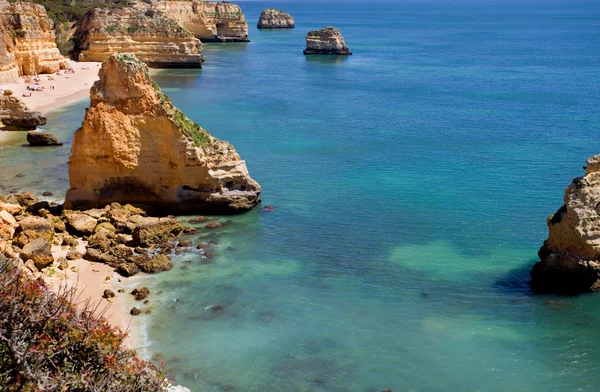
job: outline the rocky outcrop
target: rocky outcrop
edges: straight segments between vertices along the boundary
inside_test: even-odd
[[[16,82],[21,75],[35,75],[43,73],[52,73],[67,67],[66,60],[62,57],[55,43],[55,34],[53,28],[53,22],[48,16],[44,7],[37,4],[25,2],[14,2],[0,1],[0,45],[3,49],[0,53],[0,84]]]
[[[532,284],[535,290],[540,292],[575,293],[600,290],[600,154],[587,159],[586,173],[584,177],[575,178],[565,191],[564,204],[555,214],[548,218],[549,235],[538,253],[541,261],[535,264],[531,272]]]
[[[132,53],[152,67],[159,68],[200,68],[203,60],[201,53],[201,43],[192,33],[183,28],[162,12],[148,9],[147,3],[137,3],[135,7],[125,8],[92,9],[80,23],[74,38],[77,45],[80,61],[104,61],[111,55],[117,53]]]
[[[293,17],[289,14],[285,12],[271,8],[266,8],[261,14],[256,28],[263,29],[270,29],[291,28],[295,28],[295,22]]]
[[[151,1],[151,9],[163,12],[175,21],[181,26],[191,32],[199,39],[203,42],[248,42],[248,26],[243,13],[241,9],[238,5],[227,2],[199,1],[159,1]]]
[[[32,146],[62,146],[63,144],[53,135],[49,133],[32,131],[34,132],[28,132],[27,137],[27,142]]]
[[[350,55],[352,54],[346,45],[343,37],[338,29],[333,27],[326,27],[320,30],[310,31],[306,37],[306,48],[303,53],[306,55],[312,54],[331,55]]]
[[[41,126],[46,124],[47,118],[39,112],[30,112],[25,104],[18,98],[11,95],[0,95],[0,122],[4,125],[8,127],[7,130],[27,130],[36,129],[37,126]]]
[[[230,144],[215,138],[173,106],[170,100],[150,78],[147,67],[130,54],[112,55],[102,66],[99,79],[91,89],[91,103],[80,129],[75,133],[69,163],[70,188],[66,194],[65,207],[69,209],[79,209],[104,206],[112,202],[131,203],[154,206],[159,210],[180,213],[206,212],[213,213],[237,213],[249,210],[260,202],[261,187],[249,175],[245,163]]]

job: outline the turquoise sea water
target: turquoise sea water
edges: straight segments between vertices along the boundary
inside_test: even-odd
[[[249,22],[251,44],[204,45],[205,69],[159,71],[155,78],[179,108],[218,137],[232,142],[264,189],[263,202],[276,208],[271,214],[257,210],[241,216],[218,218],[229,223],[223,230],[191,236],[195,242],[214,241],[211,264],[194,252],[177,256],[174,270],[150,278],[136,277],[126,284],[150,286],[152,316],[144,316],[147,340],[141,354],[149,357],[160,354],[176,381],[195,391],[415,391],[597,391],[600,383],[600,295],[565,298],[533,295],[528,288],[528,272],[546,235],[545,219],[560,206],[565,186],[582,171],[585,158],[600,152],[597,135],[600,130],[600,7],[592,2],[455,4],[432,1],[423,4],[392,2],[240,2]],[[7,190],[53,190],[59,199],[69,183],[65,165],[69,147],[41,150],[22,147],[24,136],[10,134],[10,141],[0,142],[0,185]],[[347,58],[302,56],[306,31],[328,25],[339,27],[354,55]],[[84,116],[85,102],[52,114],[47,128],[67,142]],[[296,30],[259,32],[255,27],[260,11],[269,6],[286,10],[296,18]],[[210,309],[216,303],[224,306],[219,312]]]

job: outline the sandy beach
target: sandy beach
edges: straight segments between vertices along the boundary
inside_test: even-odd
[[[134,329],[136,320],[131,316],[123,298],[124,294],[118,292],[122,278],[108,265],[90,262],[82,259],[69,261],[69,269],[56,273],[51,276],[44,276],[46,282],[50,284],[53,289],[57,291],[63,287],[69,289],[75,287],[79,296],[78,303],[83,303],[88,300],[93,306],[98,305],[98,311],[104,311],[104,316],[111,325],[119,327],[124,331],[129,331],[125,344],[131,349],[139,348]],[[54,245],[52,250],[55,260],[66,256],[68,249]],[[106,289],[112,290],[117,295],[110,300],[104,299],[103,294]],[[86,250],[86,243],[81,241],[76,250],[83,254]]]
[[[69,64],[75,73],[70,73],[63,71],[53,74],[45,74],[39,75],[40,82],[36,85],[31,77],[22,77],[18,83],[0,85],[0,89],[5,90],[12,90],[14,95],[24,101],[30,110],[45,112],[61,107],[88,97],[91,86],[98,78],[98,74],[101,63],[97,62],[77,62],[70,60]],[[43,91],[30,91],[26,87],[43,87]],[[27,84],[27,80],[32,81]]]

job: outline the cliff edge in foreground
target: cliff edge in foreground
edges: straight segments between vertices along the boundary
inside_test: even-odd
[[[565,191],[564,204],[555,214],[548,218],[549,236],[539,251],[540,262],[536,263],[531,272],[533,288],[539,292],[549,292],[570,294],[600,290],[600,154],[587,159],[586,173],[584,177],[575,178]]]
[[[112,202],[135,203],[154,206],[162,211],[177,213],[237,213],[249,210],[260,203],[260,185],[250,177],[245,163],[230,144],[215,138],[173,106],[170,100],[150,78],[147,66],[131,54],[115,54],[103,64],[98,80],[91,89],[91,103],[81,127],[75,134],[69,164],[70,188],[66,194],[65,209],[79,209],[104,206]]]

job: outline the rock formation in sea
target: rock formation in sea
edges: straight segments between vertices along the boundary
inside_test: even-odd
[[[178,110],[148,75],[148,67],[130,54],[118,54],[110,57],[103,65],[99,74],[100,78],[91,89],[91,105],[87,111],[81,128],[75,133],[69,163],[70,188],[66,194],[65,207],[69,209],[81,209],[106,205],[112,202],[133,203],[154,206],[160,210],[181,213],[201,212],[218,213],[236,213],[249,210],[260,202],[261,187],[249,175],[245,164],[231,144],[217,139]]]
[[[126,8],[99,8],[89,11],[79,23],[74,39],[77,44],[76,52],[80,61],[104,61],[111,55],[115,53],[134,53],[139,59],[156,68],[200,68],[203,60],[201,53],[201,42],[190,32],[182,27],[162,12],[148,9],[147,3],[138,3],[134,6]]]
[[[43,73],[52,73],[67,67],[67,62],[61,55],[56,45],[53,21],[48,16],[44,7],[37,4],[25,2],[14,2],[0,1],[0,48],[0,84],[17,82],[19,76],[26,75],[35,75]]]
[[[575,178],[566,189],[564,197],[564,205],[560,207],[556,213],[548,218],[547,223],[549,230],[549,235],[538,253],[541,261],[535,264],[531,272],[533,288],[539,292],[565,293],[569,294],[600,290],[600,154],[586,160],[586,176]]]
[[[352,54],[346,45],[343,37],[338,29],[333,27],[326,27],[322,29],[309,32],[306,37],[306,48],[303,53],[306,55],[312,54],[331,55],[350,55]]]
[[[47,119],[41,112],[29,111],[26,105],[18,98],[11,95],[0,95],[0,123],[6,126],[6,130],[27,130],[36,129],[37,126],[46,125]]]
[[[271,8],[266,8],[268,9],[263,10],[258,21],[257,28],[262,29],[270,29],[291,28],[295,28],[295,22],[293,17],[289,14],[285,12]]]
[[[63,144],[57,138],[57,137],[49,133],[36,131],[32,131],[27,133],[27,142],[32,146],[62,146]]]
[[[199,39],[203,42],[248,42],[248,26],[244,15],[241,9],[238,5],[224,1],[220,2],[210,1],[170,1],[154,0],[149,2],[151,9],[163,12],[178,23],[182,27],[190,31]]]

